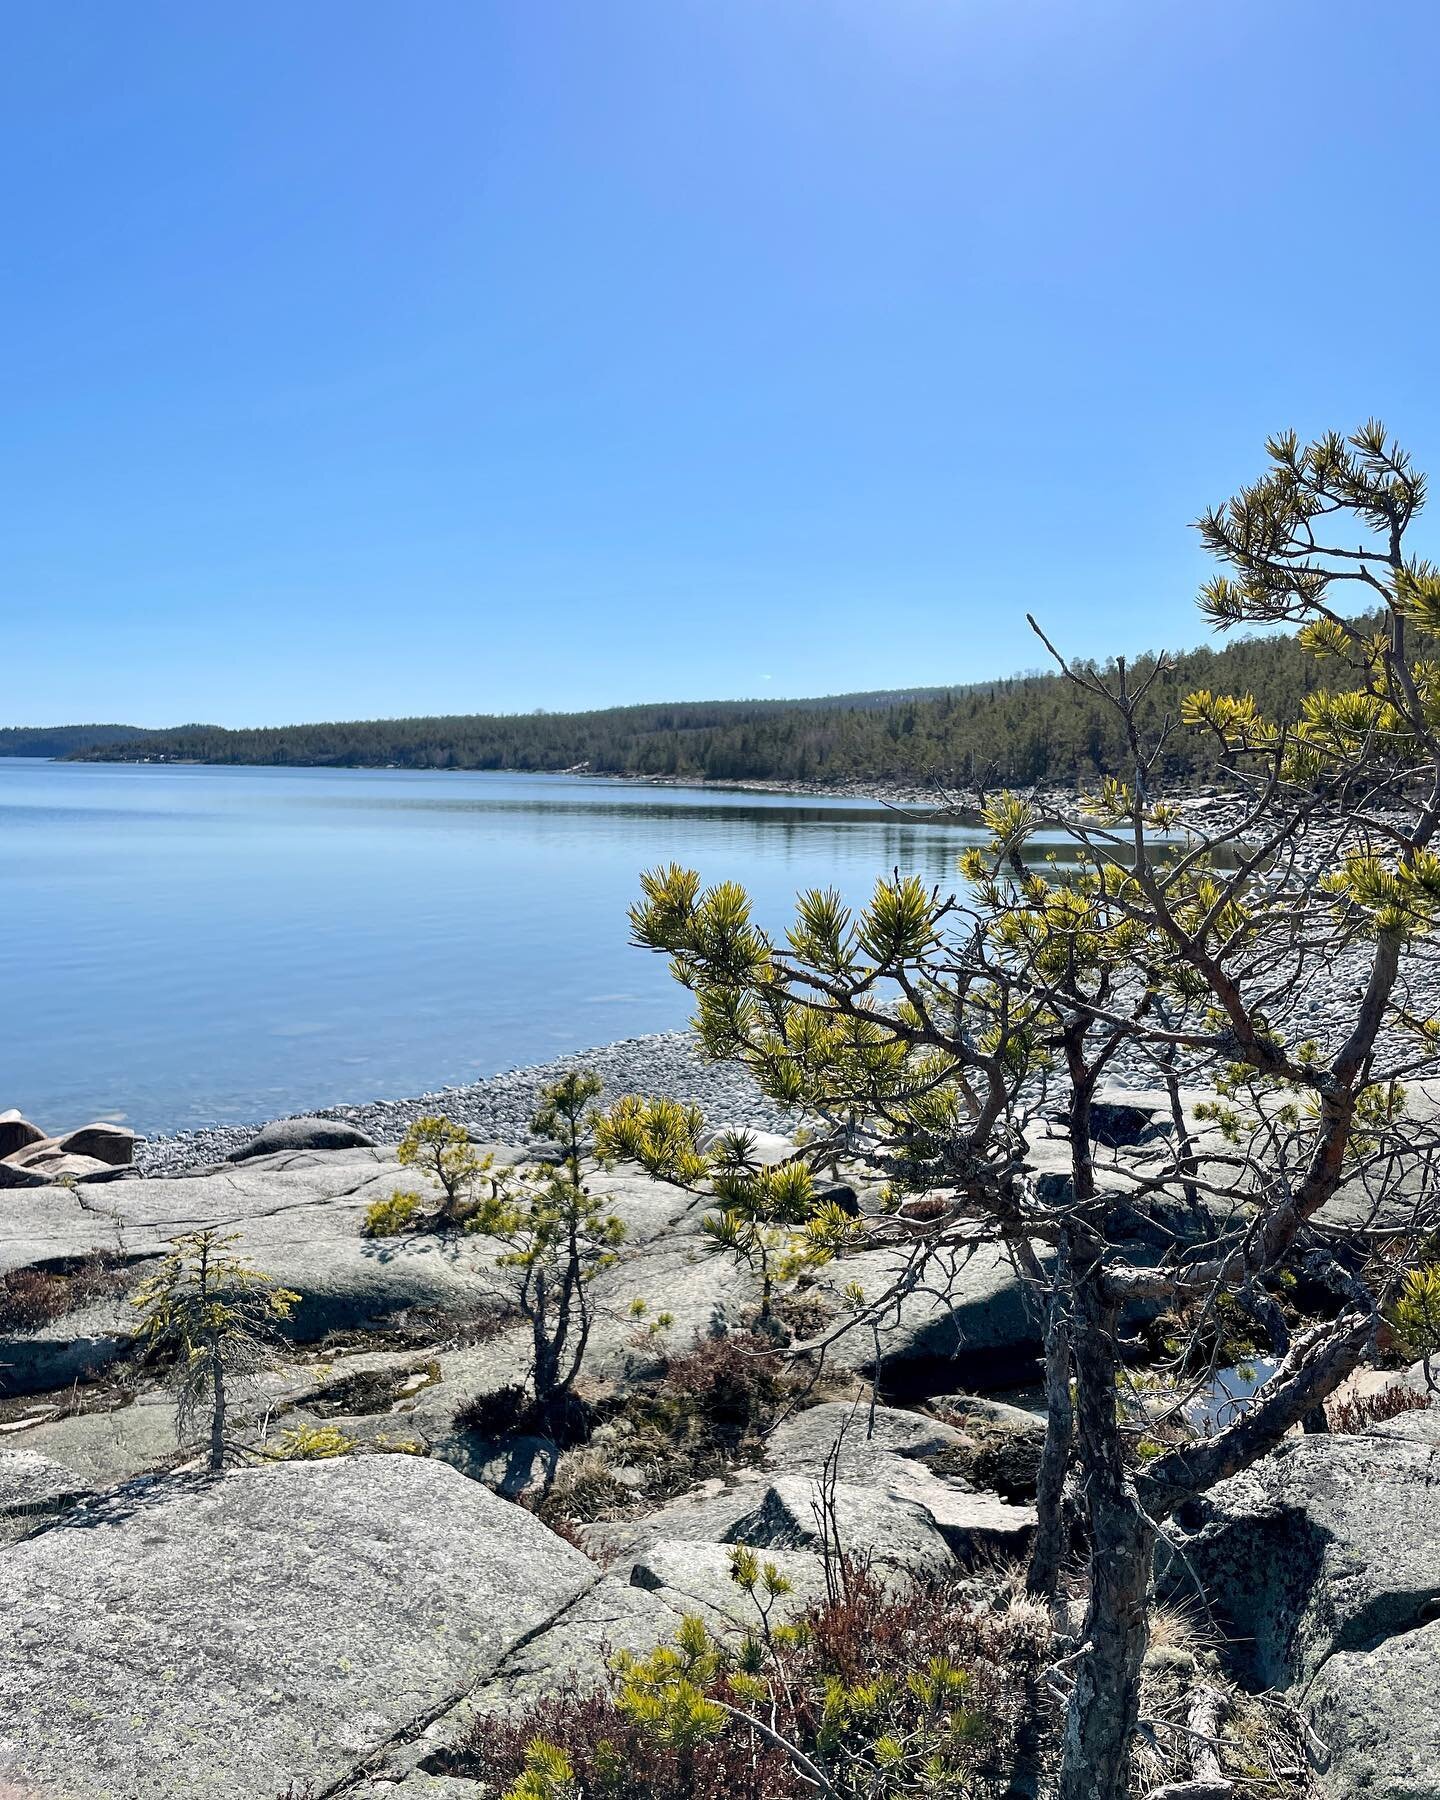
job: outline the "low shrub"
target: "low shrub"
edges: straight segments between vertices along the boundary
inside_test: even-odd
[[[904,1794],[1001,1794],[1025,1757],[1036,1758],[1035,1725],[1050,1737],[1054,1704],[1040,1678],[1050,1640],[1042,1609],[979,1608],[955,1583],[921,1584],[897,1595],[868,1573],[852,1571],[845,1593],[812,1607],[790,1626],[762,1621],[766,1570],[752,1554],[748,1569],[737,1555],[737,1579],[756,1598],[756,1632],[737,1644],[721,1643],[695,1618],[685,1619],[676,1640],[645,1657],[618,1656],[604,1688],[589,1693],[575,1685],[517,1715],[479,1719],[457,1748],[438,1759],[446,1773],[485,1779],[513,1800],[795,1800],[814,1795],[817,1765],[842,1800]]]
[[[768,1425],[795,1385],[771,1340],[759,1335],[736,1333],[699,1341],[691,1351],[670,1359],[659,1385],[660,1396],[674,1401],[681,1410],[698,1416],[716,1426],[751,1431]]]
[[[96,1253],[83,1259],[66,1261],[47,1268],[18,1268],[0,1276],[0,1333],[37,1331],[84,1306],[100,1300],[118,1298],[128,1286],[126,1268]]]
[[[362,1227],[363,1234],[374,1239],[400,1235],[415,1228],[423,1213],[425,1202],[421,1195],[413,1191],[395,1191],[389,1196],[375,1202],[367,1209]]]
[[[1431,1395],[1402,1385],[1395,1385],[1371,1394],[1359,1394],[1343,1399],[1332,1400],[1326,1407],[1326,1418],[1331,1431],[1338,1434],[1353,1435],[1362,1433],[1374,1425],[1412,1411],[1425,1410],[1431,1403]]]
[[[618,1477],[603,1451],[589,1446],[568,1452],[561,1457],[550,1485],[534,1500],[531,1510],[554,1529],[562,1523],[585,1522],[622,1517],[633,1508],[634,1491]]]
[[[346,1455],[356,1448],[357,1441],[341,1432],[337,1427],[300,1425],[280,1432],[265,1452],[271,1460],[280,1461],[327,1460]]]
[[[453,1417],[457,1428],[485,1439],[503,1439],[528,1432],[534,1423],[534,1400],[523,1384],[510,1384],[474,1396],[460,1404]]]

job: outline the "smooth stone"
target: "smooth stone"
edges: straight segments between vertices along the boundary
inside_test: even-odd
[[[173,1477],[121,1489],[0,1555],[0,1775],[73,1800],[254,1800],[294,1788],[332,1791],[393,1741],[415,1734],[595,1585],[600,1571],[528,1514],[436,1462],[396,1455],[286,1464],[210,1477]]]
[[[376,1147],[376,1141],[370,1134],[347,1122],[314,1117],[296,1117],[269,1123],[246,1143],[229,1154],[228,1162],[240,1162],[289,1151],[325,1151]]]
[[[1323,1756],[1312,1743],[1317,1788],[1325,1800],[1440,1800],[1440,1620],[1386,1641],[1368,1652],[1338,1652],[1321,1667],[1306,1695],[1305,1709]]]
[[[45,1140],[47,1134],[22,1115],[18,1110],[12,1109],[0,1114],[0,1160],[4,1160],[33,1144]]]
[[[946,1424],[922,1414],[888,1406],[870,1407],[864,1403],[832,1400],[790,1415],[775,1428],[766,1442],[765,1465],[786,1472],[823,1467],[839,1443],[839,1471],[842,1477],[873,1463],[878,1458],[922,1458],[965,1447],[964,1435]]]
[[[60,1139],[60,1148],[70,1154],[84,1156],[117,1167],[124,1167],[133,1164],[136,1134],[127,1128],[107,1122],[95,1122],[80,1128]]]

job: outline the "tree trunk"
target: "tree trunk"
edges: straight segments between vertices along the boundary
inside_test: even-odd
[[[226,1402],[223,1361],[218,1340],[211,1344],[212,1411],[209,1458],[209,1466],[212,1472],[222,1472],[224,1465],[224,1442]]]
[[[1062,1239],[1046,1313],[1044,1386],[1047,1418],[1046,1434],[1037,1479],[1037,1524],[1027,1576],[1027,1592],[1049,1600],[1054,1597],[1067,1543],[1063,1511],[1064,1487],[1074,1433],[1073,1414],[1070,1392],[1071,1367],[1070,1328],[1068,1298],[1069,1276],[1068,1248]]]
[[[1059,1800],[1124,1800],[1129,1790],[1130,1746],[1137,1718],[1140,1671],[1148,1641],[1148,1617],[1155,1530],[1143,1512],[1126,1466],[1116,1414],[1116,1310],[1100,1293],[1098,1263],[1077,1278],[1072,1346],[1077,1392],[1078,1433],[1090,1537],[1090,1592],[1084,1629],[1085,1642],[1066,1716]]]

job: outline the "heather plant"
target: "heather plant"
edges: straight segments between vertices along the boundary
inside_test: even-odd
[[[178,1236],[157,1270],[138,1287],[131,1301],[141,1315],[135,1336],[151,1351],[173,1354],[177,1397],[177,1429],[182,1443],[191,1440],[199,1426],[207,1427],[209,1469],[221,1472],[227,1455],[226,1420],[233,1386],[261,1370],[278,1327],[301,1301],[298,1294],[277,1285],[274,1280],[231,1251],[239,1236],[210,1229]]]
[[[977,1609],[954,1584],[921,1582],[899,1594],[862,1570],[855,1571],[847,1594],[813,1605],[787,1623],[775,1622],[775,1603],[789,1591],[782,1572],[752,1549],[734,1553],[731,1576],[755,1608],[755,1628],[736,1639],[717,1639],[697,1617],[685,1618],[674,1640],[643,1656],[619,1654],[603,1691],[587,1694],[575,1688],[514,1717],[480,1720],[453,1759],[453,1771],[504,1783],[510,1800],[794,1800],[819,1793],[835,1800],[882,1800],[886,1796],[1002,1793],[1018,1762],[1039,1760],[1029,1741],[1052,1727],[1054,1713],[1037,1681],[1048,1650],[1048,1628],[1039,1608]]]
[[[795,1230],[796,1254],[817,1261],[856,1246],[889,1250],[893,1272],[829,1330],[865,1330],[919,1286],[938,1293],[981,1245],[1010,1257],[1042,1323],[1048,1417],[1030,1586],[1053,1595],[1069,1535],[1061,1502],[1073,1472],[1085,1547],[1087,1608],[1079,1650],[1069,1661],[1059,1800],[1120,1800],[1130,1781],[1156,1537],[1191,1499],[1272,1449],[1295,1425],[1320,1426],[1325,1403],[1367,1356],[1398,1301],[1422,1330],[1423,1290],[1405,1282],[1440,1213],[1431,1173],[1440,1137],[1407,1107],[1406,1085],[1440,1073],[1440,1025],[1415,1004],[1440,919],[1440,665],[1427,650],[1440,626],[1440,573],[1407,542],[1425,499],[1425,479],[1379,424],[1351,435],[1271,439],[1265,474],[1199,520],[1200,539],[1224,569],[1201,589],[1200,607],[1218,630],[1292,624],[1320,673],[1293,724],[1277,723],[1250,694],[1194,690],[1174,712],[1155,711],[1169,664],[1058,665],[1065,682],[1108,717],[1124,758],[1083,817],[1057,813],[1038,794],[986,794],[987,846],[967,853],[955,893],[896,872],[857,910],[831,890],[805,893],[783,938],[757,925],[744,889],[675,866],[650,872],[632,916],[637,943],[665,955],[696,1000],[696,1026],[707,1053],[748,1067],[767,1096],[806,1115],[810,1166],[857,1154],[924,1204],[859,1224],[812,1216]],[[1196,1435],[1129,1403],[1120,1321],[1150,1312],[1198,1322],[1168,1352],[1172,1419],[1218,1370],[1217,1313],[1243,1314],[1273,1357],[1274,1373],[1220,1429]],[[1107,1146],[1094,1109],[1104,1077],[1122,1063],[1166,1093],[1171,1128],[1130,1159]],[[1203,739],[1225,792],[1199,808],[1163,792],[1176,734]],[[1356,999],[1339,1029],[1314,1030],[1310,1001],[1339,965],[1355,969]],[[1058,1178],[1032,1147],[1039,1121],[1059,1115],[1069,1136],[1068,1170]],[[1182,1083],[1215,1095],[1200,1117],[1185,1108]],[[1054,836],[1069,840],[1064,867],[1046,852]],[[1158,1236],[1170,1246],[1159,1259],[1138,1249]],[[1373,610],[1347,617],[1347,596]]]
[[[1378,1424],[1413,1411],[1429,1410],[1433,1395],[1396,1382],[1372,1394],[1362,1394],[1332,1401],[1326,1408],[1328,1430],[1342,1434],[1361,1434]]]

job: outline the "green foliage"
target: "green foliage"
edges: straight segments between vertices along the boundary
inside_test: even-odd
[[[395,1236],[412,1229],[423,1214],[425,1203],[421,1195],[413,1191],[397,1191],[371,1204],[367,1209],[362,1226],[362,1234],[374,1238]]]
[[[518,1781],[506,1792],[505,1800],[579,1800],[579,1790],[570,1758],[563,1749],[542,1739],[536,1739],[527,1747],[524,1770]]]
[[[788,1279],[826,1259],[817,1249],[819,1239],[804,1235],[814,1208],[814,1185],[810,1170],[801,1163],[789,1162],[770,1167],[733,1166],[716,1170],[712,1183],[720,1210],[706,1214],[702,1226],[710,1241],[752,1267],[761,1284],[760,1320],[768,1322],[772,1316],[774,1283]]]
[[[613,1265],[626,1232],[623,1221],[586,1187],[581,1171],[598,1115],[590,1105],[603,1086],[594,1073],[570,1072],[543,1091],[531,1126],[538,1134],[559,1139],[563,1159],[559,1169],[534,1171],[502,1181],[492,1177],[489,1192],[465,1211],[466,1228],[501,1241],[497,1265],[513,1273],[518,1307],[531,1324],[534,1349],[532,1376],[536,1403],[542,1415],[564,1407],[583,1360],[593,1319],[588,1290],[597,1277]]]
[[[663,1750],[684,1756],[723,1730],[729,1718],[725,1708],[706,1696],[706,1689],[714,1687],[725,1669],[726,1655],[699,1617],[690,1615],[683,1618],[673,1645],[662,1645],[643,1658],[622,1650],[614,1661],[618,1678],[615,1702],[617,1710]]]
[[[280,1432],[269,1449],[270,1458],[279,1461],[300,1461],[327,1460],[344,1456],[356,1448],[357,1441],[343,1433],[338,1427],[301,1425]]]
[[[648,1099],[633,1094],[621,1098],[595,1121],[595,1152],[602,1162],[634,1161],[654,1177],[689,1186],[705,1178],[711,1161],[699,1148],[705,1125],[699,1109],[668,1098]]]
[[[1221,665],[1162,663],[1066,668],[1069,702],[1105,713],[1126,754],[1096,753],[1102,781],[1081,822],[1064,821],[1074,859],[1064,868],[1036,839],[1060,823],[1032,795],[991,790],[982,810],[990,841],[961,862],[967,890],[948,896],[896,871],[855,911],[826,889],[802,894],[783,937],[760,927],[744,889],[673,865],[648,872],[630,919],[635,943],[664,955],[695,999],[695,1024],[707,1054],[746,1066],[769,1097],[817,1122],[806,1155],[860,1151],[896,1195],[926,1195],[865,1228],[869,1240],[908,1251],[888,1290],[854,1309],[873,1328],[915,1283],[945,1284],[981,1245],[1002,1243],[1037,1284],[1037,1245],[1052,1252],[1057,1273],[1046,1325],[1051,1416],[1036,1591],[1054,1592],[1065,1461],[1078,1455],[1093,1567],[1115,1565],[1092,1589],[1060,1791],[1114,1799],[1127,1777],[1135,1660],[1120,1649],[1150,1575],[1150,1537],[1171,1509],[1280,1440],[1367,1352],[1391,1264],[1415,1248],[1373,1224],[1402,1200],[1411,1236],[1431,1227],[1433,1132],[1405,1118],[1404,1083],[1434,1069],[1440,1025],[1407,1012],[1404,954],[1440,922],[1440,571],[1407,555],[1403,534],[1424,503],[1424,478],[1374,421],[1347,438],[1272,439],[1266,475],[1199,521],[1201,539],[1226,570],[1205,585],[1201,606],[1217,628],[1299,626],[1301,637],[1231,658],[1228,675],[1296,654],[1311,670],[1285,692],[1213,678]],[[1156,1420],[1138,1459],[1118,1405],[1112,1321],[1141,1297],[1172,1302],[1213,1336],[1235,1315],[1287,1352],[1237,1432],[1169,1445]],[[708,1226],[717,1243],[759,1260],[768,1302],[772,1258],[834,1255],[848,1226],[743,1170],[711,1175],[723,1204]],[[1167,1080],[1176,1114],[1169,1140],[1148,1150],[1144,1175],[1115,1169],[1093,1100],[1107,1074],[1129,1063]],[[1352,950],[1368,964],[1349,1020],[1308,1028],[1309,997]],[[1372,1222],[1340,1254],[1343,1226],[1308,1244],[1308,1227],[1347,1180],[1363,1173]],[[1226,799],[1214,812],[1164,801],[1165,777],[1204,764],[1223,770]],[[1345,1300],[1292,1334],[1284,1283],[1303,1270]],[[1179,1084],[1215,1090],[1199,1116],[1226,1140],[1224,1155],[1197,1151],[1179,1100]],[[1034,1127],[1058,1099],[1069,1142],[1064,1175],[1043,1164]],[[1394,1317],[1428,1342],[1430,1276],[1410,1277]],[[1174,1236],[1158,1263],[1139,1253],[1125,1214]],[[1358,587],[1382,611],[1357,621],[1340,610]],[[903,1736],[888,1732],[881,1760],[908,1753]],[[1127,1481],[1146,1513],[1125,1523]],[[826,1715],[846,1722],[850,1702],[837,1697]]]
[[[1030,1737],[1029,1754],[1046,1758],[1056,1715],[1040,1676],[1050,1638],[1042,1610],[1021,1606],[992,1612],[965,1601],[959,1589],[922,1583],[898,1598],[868,1576],[856,1574],[852,1593],[810,1607],[783,1626],[768,1616],[789,1585],[775,1564],[742,1547],[735,1551],[732,1576],[756,1607],[756,1630],[737,1641],[716,1639],[697,1616],[685,1618],[674,1640],[643,1656],[623,1653],[614,1659],[606,1691],[562,1694],[517,1717],[479,1720],[446,1767],[505,1784],[506,1800],[796,1800],[821,1792],[836,1800],[911,1800],[1001,1792],[1014,1767],[1022,1732]]]
[[[1404,1277],[1392,1314],[1395,1327],[1415,1355],[1428,1360],[1440,1353],[1440,1262],[1410,1270]]]
[[[573,1181],[579,1182],[581,1162],[587,1150],[593,1148],[593,1137],[600,1113],[590,1104],[602,1092],[603,1084],[598,1075],[585,1071],[570,1071],[542,1090],[530,1127],[537,1135],[554,1138],[560,1145],[563,1160]]]
[[[177,1236],[169,1253],[131,1297],[140,1316],[135,1336],[149,1351],[174,1356],[177,1393],[177,1425],[183,1441],[208,1411],[211,1468],[223,1467],[227,1382],[254,1374],[264,1363],[264,1345],[299,1302],[300,1295],[284,1288],[230,1250],[240,1235],[211,1229]]]
[[[397,1159],[403,1167],[416,1167],[434,1177],[444,1195],[440,1217],[445,1224],[463,1223],[470,1208],[470,1190],[484,1177],[491,1177],[492,1193],[497,1185],[492,1154],[481,1155],[471,1141],[468,1130],[442,1116],[430,1115],[414,1120],[397,1148]]]

